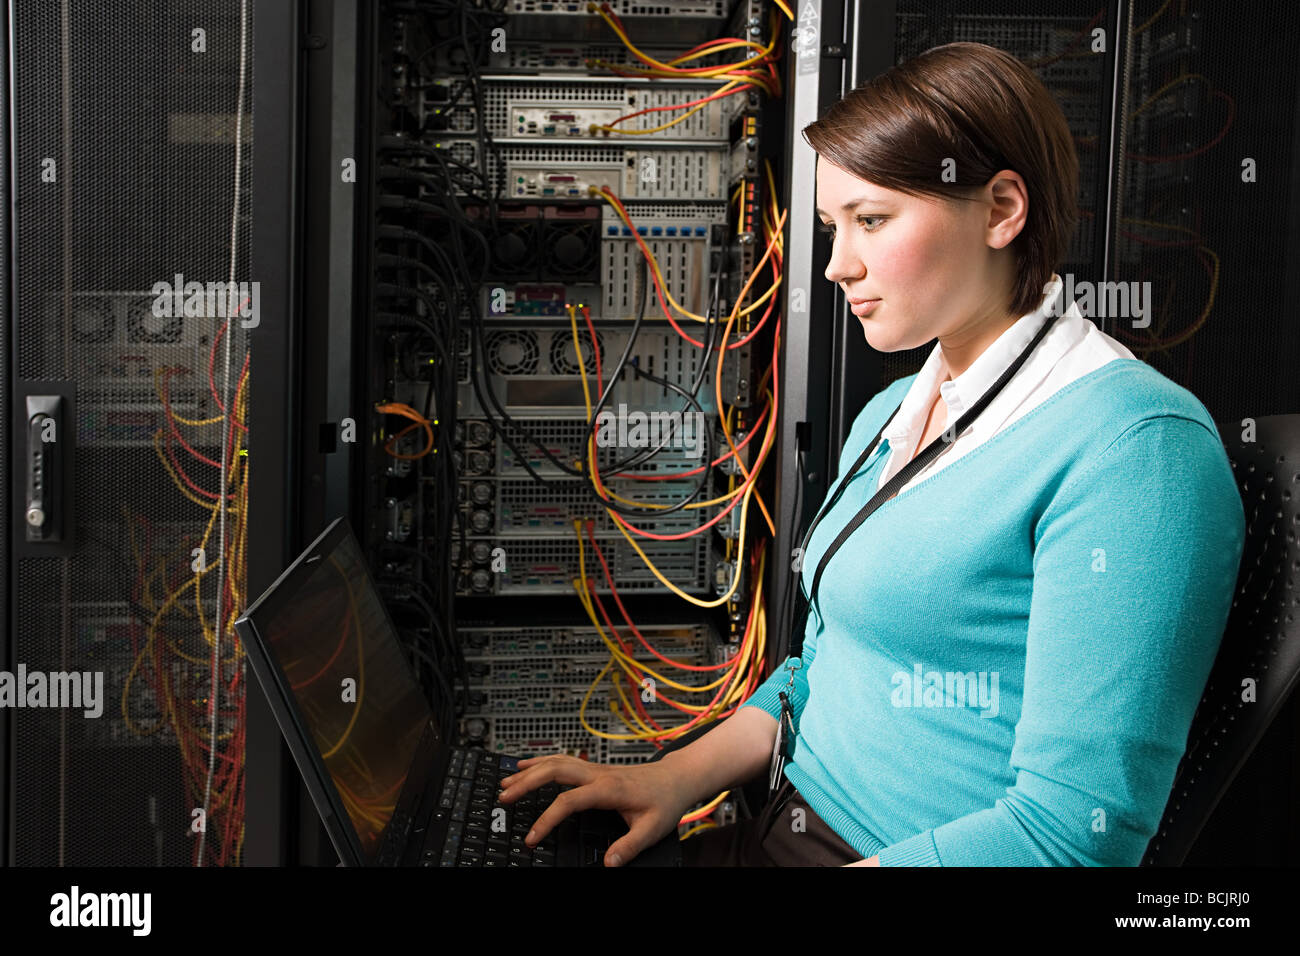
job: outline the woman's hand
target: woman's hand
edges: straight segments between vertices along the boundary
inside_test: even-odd
[[[529,792],[551,782],[574,787],[559,794],[537,819],[524,841],[529,847],[535,846],[568,816],[587,809],[608,809],[618,811],[630,829],[610,846],[605,857],[606,866],[623,865],[673,830],[693,801],[681,779],[660,761],[631,766],[610,766],[592,763],[567,755],[549,755],[519,760],[519,772],[502,779],[499,801],[504,804],[513,803]]]

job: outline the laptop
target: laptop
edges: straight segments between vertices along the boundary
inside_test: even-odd
[[[564,787],[549,783],[510,805],[496,803],[500,779],[517,771],[518,757],[454,743],[455,728],[443,727],[419,685],[349,523],[342,516],[331,523],[234,624],[256,678],[263,689],[320,817],[344,866],[512,866],[545,867],[602,866],[606,850],[627,828],[616,811],[590,810],[569,816],[533,849],[522,842],[532,824]],[[676,830],[627,865],[654,866],[681,865]]]

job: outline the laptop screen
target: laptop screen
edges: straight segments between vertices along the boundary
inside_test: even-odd
[[[290,589],[257,617],[257,629],[279,665],[348,814],[367,858],[373,858],[383,831],[393,813],[425,727],[435,718],[415,679],[350,530],[341,523],[342,534],[322,535],[321,549],[305,557],[302,569],[281,584]]]

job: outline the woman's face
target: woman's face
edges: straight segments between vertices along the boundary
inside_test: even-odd
[[[878,351],[891,352],[919,347],[939,337],[946,350],[980,338],[990,323],[1006,322],[1005,303],[1014,273],[1014,258],[1007,247],[1023,224],[1025,210],[1023,180],[1013,171],[1000,172],[969,202],[949,202],[909,195],[873,185],[818,157],[816,190],[818,218],[833,231],[831,256],[824,275],[841,287],[861,322],[867,342]],[[854,304],[863,300],[879,299],[869,311]]]

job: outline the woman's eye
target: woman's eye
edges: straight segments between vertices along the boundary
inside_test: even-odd
[[[856,222],[869,232],[873,231],[879,226],[869,226],[868,223],[878,223],[883,221],[883,217],[867,216],[856,217]],[[823,223],[819,225],[819,230],[833,238],[837,232],[833,225]]]

